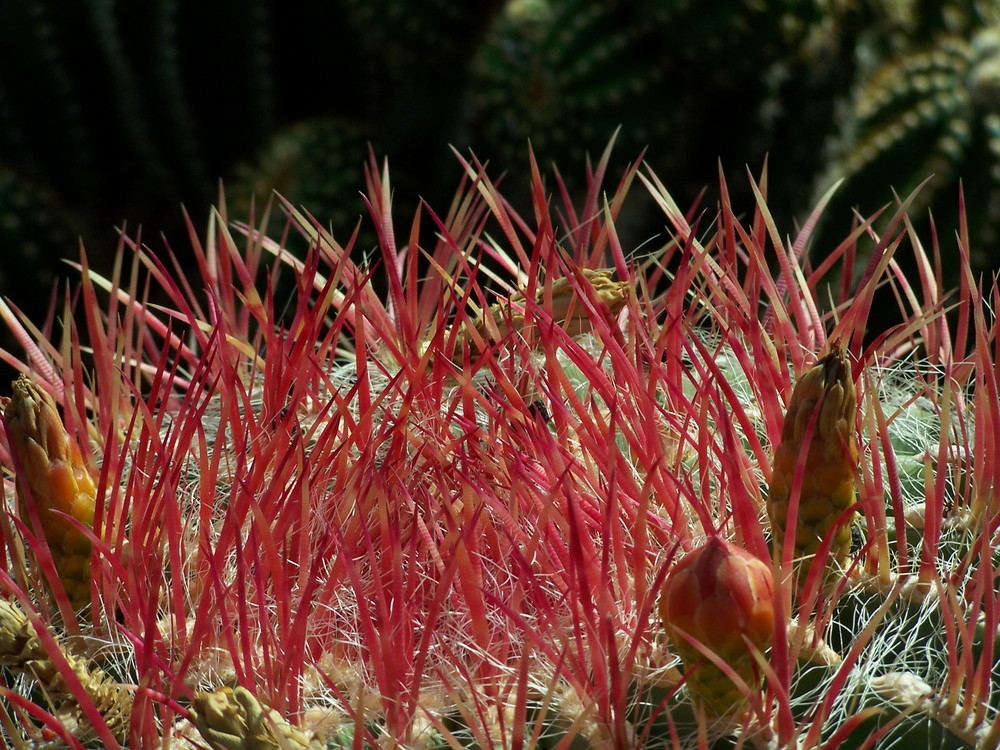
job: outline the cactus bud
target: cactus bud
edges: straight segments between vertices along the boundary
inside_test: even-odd
[[[196,726],[209,746],[215,750],[255,749],[260,750],[317,750],[325,745],[289,723],[275,710],[262,703],[248,690],[242,687],[223,687],[211,692],[199,692],[195,694],[192,712]]]
[[[541,287],[536,292],[536,304],[545,305],[552,318],[573,337],[590,332],[592,325],[591,317],[568,278],[561,278],[552,282],[548,293]],[[524,323],[524,308],[526,299],[523,293],[517,292],[508,300],[504,300],[485,310],[472,327],[476,333],[470,332],[468,324],[463,328],[462,339],[471,343],[477,340],[496,341],[509,334],[508,322],[516,330],[520,330]],[[605,305],[610,314],[617,314],[626,304],[630,289],[630,282],[617,282],[612,279],[613,269],[580,269],[583,281],[590,286],[597,301]]]
[[[795,559],[807,561],[799,570],[808,571],[808,561],[815,556],[824,538],[833,533],[827,568],[846,568],[851,546],[851,523],[839,522],[844,512],[855,503],[855,474],[858,463],[858,453],[854,424],[857,400],[848,362],[842,350],[835,348],[802,376],[793,391],[784,422],[780,443],[776,451],[767,502],[774,538],[776,554],[780,555],[786,530],[791,492],[798,470],[802,474],[794,542]],[[803,452],[803,443],[812,425],[808,447]]]
[[[690,669],[687,683],[693,698],[714,715],[733,714],[745,701],[742,692],[724,671],[705,657],[702,651],[687,639],[692,639],[713,652],[751,687],[759,683],[759,675],[752,651],[764,651],[770,645],[774,622],[773,594],[774,586],[770,567],[748,552],[714,536],[704,545],[685,556],[670,573],[662,593],[660,611],[667,633],[686,667]]]
[[[4,411],[11,452],[17,456],[19,509],[23,521],[32,527],[26,503],[33,503],[57,570],[74,608],[80,609],[90,603],[90,559],[91,545],[89,537],[62,514],[67,515],[92,528],[96,502],[96,486],[82,458],[78,447],[66,431],[53,399],[26,376],[22,374],[13,384],[13,393]]]

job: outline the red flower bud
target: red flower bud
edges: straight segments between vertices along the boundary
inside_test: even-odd
[[[687,681],[692,695],[716,714],[728,713],[741,702],[742,696],[726,675],[687,639],[693,639],[716,654],[751,686],[758,682],[752,649],[763,651],[770,645],[774,622],[773,594],[774,588],[771,568],[754,555],[714,536],[704,545],[685,556],[675,567],[666,581],[660,602],[660,613],[669,636],[677,652],[686,665],[694,668]]]

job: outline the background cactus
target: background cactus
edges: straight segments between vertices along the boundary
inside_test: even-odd
[[[686,204],[715,183],[718,159],[731,175],[768,161],[784,178],[771,188],[772,207],[783,221],[799,220],[836,178],[851,177],[854,183],[837,200],[824,246],[847,234],[854,204],[867,216],[892,199],[890,185],[903,194],[935,172],[916,208],[932,207],[943,237],[957,224],[957,182],[961,177],[974,204],[967,213],[977,267],[990,267],[998,225],[994,177],[996,0],[708,2],[627,0],[490,0],[465,9],[436,1],[314,2],[156,0],[140,9],[93,1],[68,10],[53,0],[2,0],[0,18],[0,170],[11,177],[0,207],[39,198],[52,220],[37,225],[21,210],[8,253],[30,253],[9,268],[0,293],[63,272],[61,233],[83,236],[92,257],[109,264],[117,243],[109,228],[128,222],[171,237],[185,231],[176,206],[183,202],[200,223],[222,177],[235,194],[267,189],[274,181],[275,154],[294,142],[302,156],[285,162],[284,184],[315,185],[312,175],[362,162],[367,139],[392,156],[398,185],[437,204],[445,202],[458,172],[443,154],[448,143],[503,162],[515,187],[529,182],[524,143],[531,137],[543,167],[554,161],[575,181],[587,152],[597,153],[620,124],[623,159],[652,145],[651,163]],[[315,215],[363,217],[352,191],[303,191]],[[637,243],[659,231],[658,217],[637,211],[620,230]],[[45,300],[22,300],[35,318],[44,314]],[[730,179],[731,189],[747,200],[742,179]],[[508,193],[525,210],[528,191]],[[181,263],[193,262],[180,246]]]
[[[876,176],[890,175],[894,189],[905,195],[927,180],[913,207],[919,217],[932,208],[941,232],[949,234],[957,229],[955,186],[961,180],[965,186],[971,232],[978,241],[976,264],[986,265],[997,247],[1000,206],[996,169],[1000,128],[1000,3],[954,2],[942,3],[910,3],[888,14],[878,34],[870,31],[861,35],[858,47],[858,74],[849,96],[839,104],[841,129],[831,136],[831,150],[822,181],[848,175],[846,190],[864,213],[873,211],[886,201],[883,194],[869,195],[865,187]]]
[[[466,137],[482,157],[516,164],[529,140],[540,163],[580,164],[587,153],[598,153],[617,126],[622,125],[623,148],[632,154],[647,144],[669,138],[678,131],[674,122],[681,114],[669,97],[660,95],[668,81],[667,55],[655,30],[636,3],[612,4],[588,1],[524,2],[508,3],[474,58],[469,106],[470,132]],[[622,106],[626,100],[644,101],[644,107],[629,108]]]

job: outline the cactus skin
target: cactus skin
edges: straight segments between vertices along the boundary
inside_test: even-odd
[[[841,522],[842,514],[856,502],[855,474],[858,463],[858,452],[854,426],[857,398],[849,364],[842,350],[835,348],[803,375],[794,388],[785,418],[780,443],[775,453],[772,477],[767,498],[767,508],[774,536],[775,554],[780,555],[783,548],[791,494],[803,451],[803,443],[811,429],[810,443],[805,453],[794,541],[795,559],[802,562],[815,556],[823,540],[836,525],[827,565],[829,571],[832,566],[846,567],[851,549],[851,523]],[[800,565],[800,573],[805,574],[809,565]]]
[[[33,529],[28,503],[33,504],[62,583],[74,608],[78,610],[90,604],[90,538],[60,513],[66,514],[89,528],[93,528],[96,500],[96,485],[81,456],[79,448],[66,431],[53,399],[26,376],[22,374],[13,384],[13,393],[4,413],[11,452],[17,455],[19,512],[22,520]]]
[[[689,671],[687,684],[693,698],[711,714],[721,716],[736,713],[745,703],[745,696],[728,675],[685,638],[685,634],[713,651],[752,689],[759,681],[759,673],[750,644],[759,652],[770,646],[774,623],[773,593],[774,585],[770,567],[748,552],[714,536],[706,544],[685,556],[668,576],[659,604],[660,614],[671,642]]]

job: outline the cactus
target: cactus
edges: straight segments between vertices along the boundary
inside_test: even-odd
[[[328,217],[338,225],[347,225],[358,220],[364,207],[355,187],[363,180],[362,164],[368,147],[375,137],[372,128],[340,118],[331,118],[298,122],[279,131],[252,160],[243,162],[235,169],[234,185],[227,193],[234,215],[247,215],[251,199],[256,200],[258,206],[269,200],[275,191],[295,205],[307,206],[318,214]]]
[[[697,71],[711,80],[711,86],[726,89],[760,79],[759,71],[799,50],[824,15],[835,16],[836,6],[812,0],[781,0],[764,4],[749,2],[694,2],[690,0],[670,0],[664,3],[653,0],[639,0],[635,4],[642,20],[656,26],[658,39],[669,54],[678,75],[684,75],[684,68]]]
[[[958,747],[993,748],[998,738],[995,580],[998,458],[995,286],[988,295],[969,281],[957,290],[960,314],[949,329],[934,267],[902,205],[861,281],[802,257],[819,211],[787,245],[756,181],[749,212],[723,200],[714,231],[694,226],[653,171],[634,166],[605,194],[606,155],[593,166],[580,209],[557,176],[558,207],[540,175],[530,184],[532,214],[516,212],[479,161],[458,157],[465,176],[446,212],[425,205],[403,231],[396,220],[388,169],[369,161],[365,193],[381,262],[353,260],[353,245],[288,201],[278,204],[309,249],[303,255],[219,207],[206,234],[191,230],[200,278],[183,278],[149,248],[123,241],[120,262],[108,276],[85,264],[79,294],[67,296],[64,333],[30,326],[0,307],[26,355],[5,357],[86,405],[101,465],[103,513],[115,522],[90,559],[91,614],[76,624],[60,618],[36,576],[0,575],[0,592],[40,612],[32,622],[43,643],[72,643],[60,628],[108,641],[108,649],[73,655],[134,694],[127,733],[99,711],[68,657],[53,663],[96,734],[109,747],[211,746],[442,747],[731,747],[734,742],[777,747],[924,747],[936,739]],[[59,439],[17,443],[28,423],[9,407],[5,481],[20,484],[38,519],[0,524],[7,550],[39,537],[49,505],[77,495],[52,489],[52,448],[68,438],[56,417],[42,420]],[[26,715],[68,738],[74,733],[42,691],[53,673],[25,670],[0,695],[0,730],[11,744],[35,738]],[[866,341],[875,289],[900,280],[894,261],[905,251],[927,272],[898,296],[906,323]],[[640,184],[671,230],[656,254],[623,243],[617,231]],[[826,586],[797,586],[787,566],[811,554]],[[847,265],[871,236],[858,232],[838,247]],[[69,452],[56,474],[87,484]],[[55,410],[28,389],[10,403]],[[843,527],[863,524],[863,544],[847,545]]]
[[[361,35],[367,50],[378,58],[378,64],[388,65],[393,77],[404,80],[412,80],[416,71],[422,72],[426,69],[438,74],[464,66],[495,11],[503,3],[493,0],[472,4],[456,4],[440,0],[420,0],[416,2],[403,2],[399,0],[379,0],[375,2],[364,2],[360,0],[344,0],[345,10],[357,33]]]
[[[667,99],[656,94],[666,83],[665,50],[659,46],[652,30],[631,4],[610,4],[590,1],[559,0],[555,2],[509,2],[474,59],[469,117],[477,153],[513,164],[529,139],[541,163],[580,163],[586,153],[597,152],[618,125],[622,125],[622,147],[630,152],[655,140],[667,138],[678,116]],[[628,101],[644,101],[642,108],[625,109],[622,105]]]
[[[37,288],[47,288],[54,282],[53,269],[44,261],[49,256],[62,252],[73,236],[74,221],[56,201],[50,193],[31,184],[10,170],[0,167],[0,245],[17,251],[19,264],[6,264],[0,271],[0,288],[12,288],[15,282]]]
[[[1000,123],[997,92],[1000,86],[1000,5],[952,0],[942,3],[910,3],[910,12],[889,14],[881,30],[860,36],[857,57],[862,61],[851,93],[839,104],[841,128],[828,136],[830,157],[816,183],[821,191],[835,179],[847,177],[847,191],[864,212],[874,211],[887,198],[880,190],[872,194],[866,189],[873,175],[893,175],[894,188],[903,195],[927,181],[912,209],[917,218],[932,207],[941,231],[949,233],[956,228],[954,188],[960,178],[967,190],[969,229],[982,249],[995,247],[1000,238],[1000,187],[995,174],[1000,153],[997,146]],[[980,265],[988,261],[983,255],[973,259]]]

